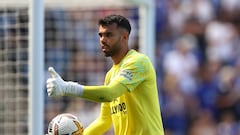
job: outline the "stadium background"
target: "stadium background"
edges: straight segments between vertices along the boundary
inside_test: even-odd
[[[240,107],[240,35],[240,2],[237,0],[156,0],[156,28],[155,65],[157,73],[159,96],[164,126],[166,135],[236,135],[240,134],[240,125],[239,121]],[[133,28],[130,41],[130,48],[139,49],[138,43],[139,37],[138,25],[139,16],[137,7],[96,10],[76,9],[45,9],[45,79],[49,76],[47,70],[49,66],[53,66],[65,80],[73,80],[85,85],[102,85],[105,74],[111,66],[111,60],[103,57],[99,47],[97,31],[98,31],[97,20],[103,16],[112,13],[118,13],[124,15],[129,18]],[[11,112],[15,110],[15,103],[10,101],[14,99],[16,95],[27,95],[27,88],[25,86],[28,82],[27,76],[23,76],[28,70],[26,62],[28,58],[27,51],[27,37],[28,31],[26,26],[14,28],[8,30],[8,36],[13,37],[20,33],[22,35],[21,39],[15,38],[3,38],[6,33],[1,26],[0,33],[1,34],[0,43],[1,52],[0,79],[4,80],[0,82],[3,87],[0,88],[0,133],[16,134],[11,129],[16,123],[22,134],[27,132],[27,123],[24,124],[27,106],[27,100],[21,98],[17,99],[21,105],[17,116]],[[47,97],[47,93],[45,93],[44,128],[46,134],[48,124],[51,119],[59,113],[68,112],[78,116],[85,127],[97,117],[99,109],[99,103],[91,102],[77,98],[70,98],[66,97],[54,99]],[[0,21],[7,18],[4,13],[17,13],[18,17],[17,22],[28,23],[26,9],[5,9],[0,12],[1,16]],[[10,78],[10,82],[3,79],[11,75],[10,72],[19,73],[17,78],[20,82]],[[10,91],[16,83],[21,90],[20,92]],[[15,24],[16,20],[11,16],[7,16],[9,23]],[[22,63],[10,64],[16,61],[16,54]],[[22,122],[16,122],[19,117]],[[7,39],[8,44],[4,45]],[[7,59],[8,63],[3,62]],[[106,134],[112,134],[112,131]],[[4,105],[7,101],[8,105]]]

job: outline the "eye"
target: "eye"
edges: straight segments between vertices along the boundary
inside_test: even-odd
[[[106,37],[111,37],[112,35],[112,33],[108,32],[106,33]]]
[[[98,34],[100,38],[105,37],[107,37],[108,38],[113,36],[113,33],[109,32],[105,32],[107,33],[98,33]]]
[[[102,37],[102,33],[97,34],[100,36],[98,37]]]

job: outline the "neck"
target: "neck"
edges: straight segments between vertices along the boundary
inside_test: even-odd
[[[113,56],[112,55],[112,59],[114,63],[114,65],[115,65],[119,64],[124,57],[125,57],[129,50],[127,47],[126,49],[119,51],[118,54],[117,54]]]

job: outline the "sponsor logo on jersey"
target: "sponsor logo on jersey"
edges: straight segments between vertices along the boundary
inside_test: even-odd
[[[131,71],[127,70],[123,70],[121,71],[120,72],[120,76],[124,76],[122,77],[126,78],[131,81],[133,77],[133,75]]]
[[[122,103],[121,103],[111,106],[111,114],[116,114],[120,112],[123,112],[125,114],[127,112],[126,105],[124,102]]]
[[[111,110],[111,114],[116,114],[120,112],[123,112],[125,115],[127,113],[127,109],[126,104],[125,102],[121,102],[120,104],[119,99],[115,98],[117,99],[115,99],[112,101]]]

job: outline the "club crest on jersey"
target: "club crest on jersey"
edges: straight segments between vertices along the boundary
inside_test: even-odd
[[[133,77],[133,75],[131,71],[127,70],[124,70],[120,71],[120,76],[122,76],[127,79],[131,81]]]

